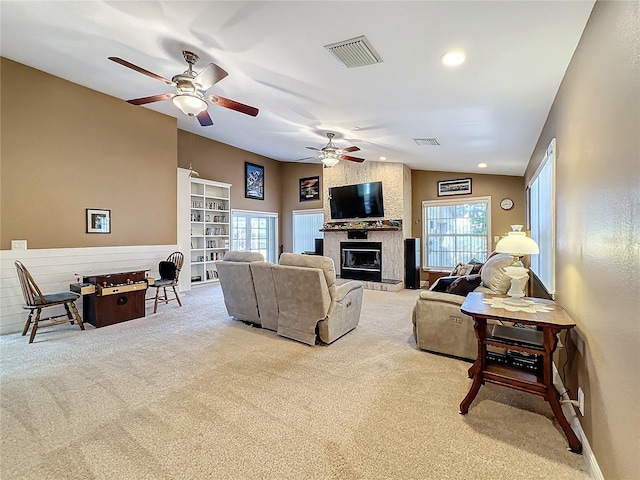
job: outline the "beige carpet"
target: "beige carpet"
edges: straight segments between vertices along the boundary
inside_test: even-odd
[[[185,294],[183,309],[173,302],[154,315],[105,328],[82,331],[70,325],[41,330],[31,346],[19,334],[0,337],[1,369],[1,479],[13,479],[572,479],[589,479],[582,457],[568,451],[564,436],[554,422],[550,409],[541,399],[497,386],[484,386],[466,416],[458,415],[458,406],[471,384],[466,375],[469,363],[417,350],[411,335],[411,313],[417,291],[395,293],[366,291],[360,327],[331,345],[310,347],[228,318],[219,286],[208,286]]]

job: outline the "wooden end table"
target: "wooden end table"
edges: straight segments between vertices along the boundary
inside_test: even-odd
[[[574,328],[575,324],[562,307],[558,306],[555,302],[536,298],[535,303],[552,307],[552,311],[529,313],[522,311],[510,311],[484,303],[485,299],[497,297],[473,291],[466,298],[460,310],[473,318],[475,332],[478,342],[478,356],[468,373],[473,382],[468,393],[460,405],[460,414],[466,414],[482,385],[487,382],[511,388],[540,396],[548,402],[568,441],[570,451],[581,453],[582,445],[562,412],[558,391],[553,384],[552,367],[553,353],[556,348],[559,334],[562,330]],[[534,326],[542,330],[542,340],[539,344],[487,335],[487,319]],[[528,354],[539,355],[542,359],[539,368],[532,370],[517,367],[507,362],[499,362],[487,357],[487,346]]]

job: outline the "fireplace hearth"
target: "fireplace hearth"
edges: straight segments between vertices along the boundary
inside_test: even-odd
[[[378,282],[382,281],[382,242],[340,242],[340,278]]]

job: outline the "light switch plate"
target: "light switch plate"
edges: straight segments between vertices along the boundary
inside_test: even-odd
[[[11,249],[14,250],[27,250],[27,240],[12,240],[11,243]]]

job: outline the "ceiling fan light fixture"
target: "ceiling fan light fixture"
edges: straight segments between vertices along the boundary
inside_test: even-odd
[[[328,157],[323,159],[322,158],[322,162],[326,167],[330,168],[338,164],[339,163],[339,159],[335,157]]]
[[[321,153],[320,158],[322,162],[326,167],[330,168],[338,164],[339,160],[338,156],[335,151],[326,151]]]
[[[181,94],[179,95],[175,95],[172,99],[173,103],[186,115],[192,116],[196,116],[203,111],[207,109],[207,103],[202,99],[197,96],[188,94]]]

